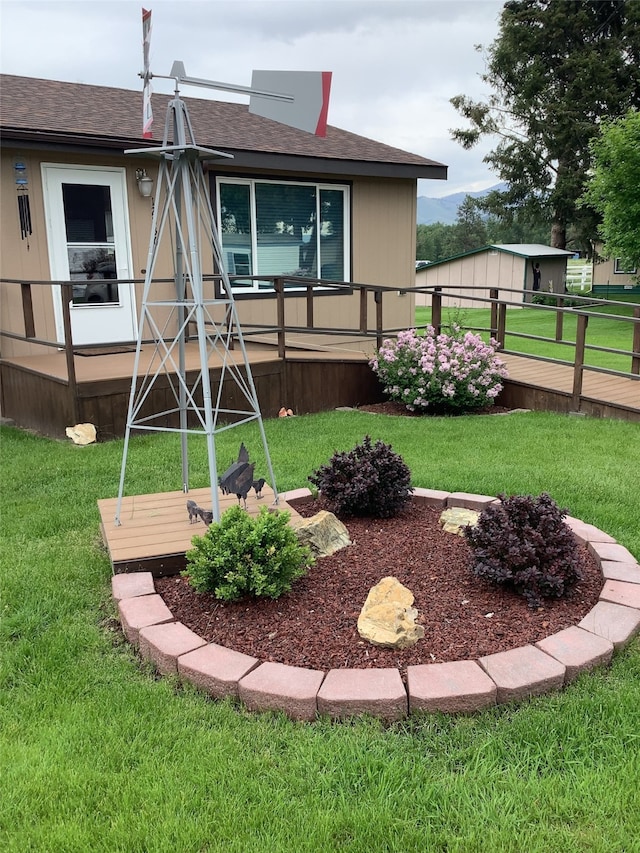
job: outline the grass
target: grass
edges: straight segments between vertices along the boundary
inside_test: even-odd
[[[388,726],[366,717],[335,725],[323,719],[312,725],[291,722],[282,715],[251,715],[230,701],[215,702],[170,678],[158,679],[122,639],[110,598],[110,566],[99,542],[96,499],[116,494],[122,445],[120,441],[81,448],[3,427],[0,445],[2,472],[0,567],[0,847],[5,853],[219,851],[235,853],[416,851],[539,851],[543,853],[637,851],[640,834],[640,643],[637,639],[606,668],[582,678],[561,693],[469,717],[419,716]],[[279,490],[303,486],[309,473],[338,449],[349,449],[367,433],[391,443],[411,468],[414,485],[482,493],[547,491],[572,513],[603,528],[640,558],[637,473],[640,468],[640,430],[636,424],[533,413],[506,416],[410,419],[337,412],[265,422]],[[130,447],[127,490],[133,493],[177,488],[181,474],[176,436],[135,437]],[[258,431],[250,425],[222,433],[217,445],[220,465],[233,458],[242,439],[261,466]],[[205,485],[206,459],[202,442],[191,442],[192,486]]]
[[[569,310],[564,314],[562,343],[555,343],[556,325],[556,313],[551,307],[507,309],[507,320],[505,348],[510,351],[567,361],[573,363],[577,321],[577,316]],[[637,296],[622,295],[621,301],[628,305],[602,306],[591,309],[587,331],[586,342],[588,347],[599,347],[631,353],[633,341],[633,323],[613,319],[610,315],[631,317],[637,304]],[[490,329],[490,309],[467,309],[463,307],[459,309],[443,309],[443,323],[457,322],[462,326],[476,329]],[[585,365],[626,372],[630,372],[632,356],[586,348]],[[431,307],[417,307],[416,312],[416,324],[423,327],[431,321]],[[518,335],[538,336],[541,340],[518,337]]]

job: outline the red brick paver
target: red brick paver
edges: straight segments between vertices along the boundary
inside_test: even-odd
[[[459,492],[449,493],[447,500],[447,506],[452,507],[462,507],[480,512],[491,504],[498,502],[496,497]]]
[[[324,678],[325,672],[270,662],[265,662],[248,673],[239,683],[239,697],[250,710],[281,710],[294,719],[315,720],[317,711],[317,694]]]
[[[587,544],[589,549],[599,562],[604,561],[610,561],[627,563],[631,563],[635,562],[633,555],[623,546],[615,542],[595,542],[591,541]]]
[[[412,666],[407,666],[407,674],[410,712],[419,711],[438,711],[446,713],[467,713],[479,710],[496,704],[497,688],[494,682],[475,661],[464,660],[452,662]]]
[[[352,669],[333,669],[328,672],[319,690],[317,700],[318,712],[336,718],[346,717],[361,714],[368,714],[388,720],[402,719],[407,713],[407,694],[398,670],[394,668]]]
[[[120,601],[118,605],[121,623],[127,640],[134,645],[138,645],[140,629],[151,625],[175,621],[171,612],[160,595],[153,594],[124,599]]]
[[[640,583],[640,566],[637,562],[629,563],[606,561],[602,561],[600,567],[604,578],[608,580],[614,580],[623,581],[631,583]]]
[[[451,493],[446,491],[428,489],[417,487],[413,489],[413,500],[419,503],[439,508],[444,508],[447,504],[447,500]]]
[[[640,609],[640,584],[634,583],[627,583],[622,581],[612,580],[607,580],[604,585],[600,595],[600,600]]]
[[[183,655],[178,658],[178,671],[181,676],[197,687],[204,690],[215,698],[221,698],[227,696],[238,696],[238,682],[261,662],[258,659],[213,643],[210,643]]]
[[[112,596],[115,601],[144,595],[155,594],[155,589],[152,572],[135,572],[118,574],[112,576]]]
[[[206,644],[204,640],[180,622],[168,623],[141,628],[139,634],[140,653],[142,657],[153,662],[161,673],[168,674],[178,673],[178,657]]]
[[[605,601],[599,601],[579,624],[579,627],[598,635],[612,642],[615,648],[622,648],[628,643],[640,627],[640,610]]]
[[[563,687],[565,676],[565,666],[539,649],[530,644],[519,648],[479,658],[480,664],[497,686],[497,702],[504,703],[537,695]]]
[[[612,642],[602,637],[576,626],[572,626],[536,643],[536,646],[559,661],[566,667],[565,684],[576,678],[581,672],[609,662],[613,653],[614,647]]]
[[[600,542],[615,543],[615,539],[608,534],[594,526],[572,517],[567,516],[564,520],[573,532],[576,539],[580,544],[586,544],[589,542]]]

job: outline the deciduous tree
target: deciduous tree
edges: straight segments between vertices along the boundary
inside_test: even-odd
[[[603,124],[600,135],[592,140],[593,168],[582,202],[592,206],[603,218],[598,232],[604,241],[603,253],[608,257],[620,257],[627,268],[640,268],[640,112],[632,110],[625,117]]]

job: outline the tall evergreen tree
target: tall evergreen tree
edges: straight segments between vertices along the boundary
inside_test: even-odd
[[[602,120],[622,115],[631,107],[640,105],[640,2],[636,0],[508,0],[501,13],[499,35],[487,51],[487,69],[482,78],[494,91],[485,101],[474,101],[461,94],[450,101],[471,126],[452,131],[453,138],[469,149],[485,136],[498,136],[497,147],[484,158],[510,187],[507,191],[489,194],[482,206],[507,221],[518,211],[530,219],[551,219],[551,245],[565,249],[569,226],[577,236],[595,237],[596,219],[593,209],[577,206],[591,162],[590,142]]]

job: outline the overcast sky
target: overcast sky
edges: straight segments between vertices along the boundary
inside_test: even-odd
[[[481,160],[492,144],[467,152],[450,139],[450,128],[465,125],[448,101],[456,94],[479,96],[487,92],[479,77],[484,68],[483,55],[474,49],[479,43],[487,48],[496,37],[503,0],[313,0],[206,0],[148,0],[144,5],[152,10],[151,71],[167,75],[175,58],[184,61],[188,75],[249,87],[252,69],[333,71],[328,123],[449,165],[449,181],[419,181],[418,194],[433,196],[483,189],[500,180]],[[3,73],[138,89],[142,64],[141,2],[135,0],[0,0],[0,66]],[[248,98],[184,87],[182,95],[248,102]],[[155,80],[154,91],[171,93],[171,81]],[[162,125],[164,117],[156,117],[156,128]]]

